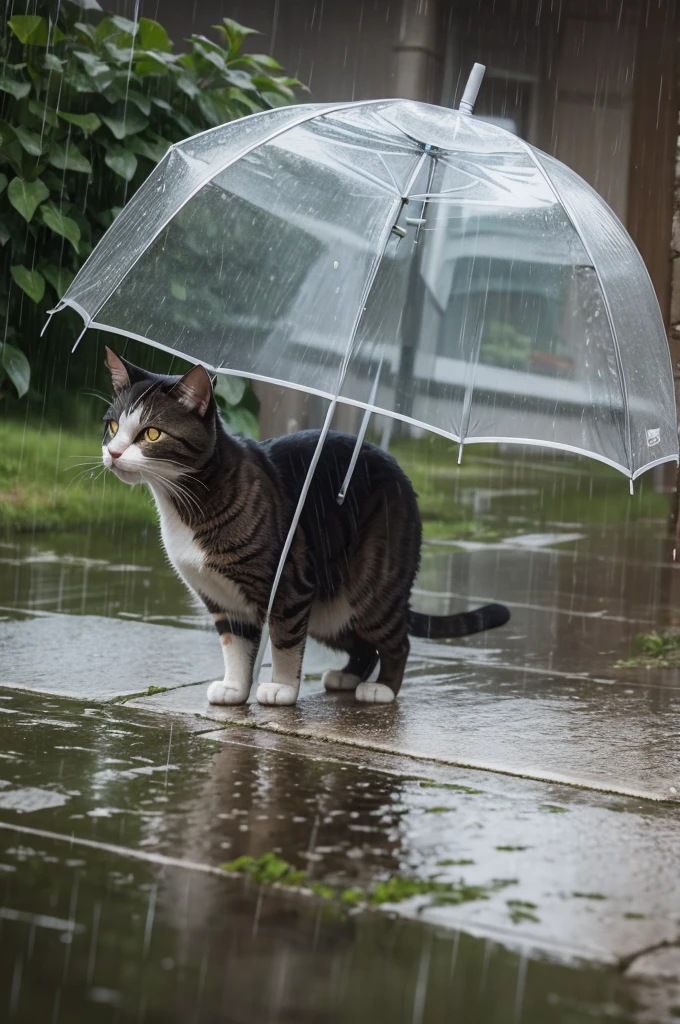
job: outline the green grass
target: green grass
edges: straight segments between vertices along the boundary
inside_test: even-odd
[[[469,795],[477,795],[482,793],[483,791],[460,784],[446,783],[442,783],[426,780],[420,781],[421,788],[426,788],[449,789]]]
[[[295,869],[286,861],[273,852],[267,852],[256,858],[246,855],[221,865],[223,870],[234,873],[245,874],[258,884],[263,885],[277,884],[288,887],[299,887],[305,884],[307,880],[307,872]]]
[[[155,508],[146,488],[124,486],[105,471],[96,479],[78,476],[84,467],[76,464],[100,457],[99,425],[94,424],[90,433],[75,434],[50,427],[27,426],[10,420],[0,425],[0,529],[22,531],[71,529],[88,522],[113,522],[122,520],[144,526],[156,522]],[[93,471],[98,472],[97,465],[92,462]]]
[[[651,480],[644,477],[636,482],[634,496],[629,496],[627,480],[622,474],[592,459],[567,456],[553,451],[517,446],[502,455],[496,446],[475,445],[466,450],[462,466],[457,465],[458,445],[433,435],[427,435],[418,440],[396,439],[390,449],[412,481],[418,497],[426,538],[489,542],[533,530],[551,522],[567,522],[600,527],[626,523],[638,519],[667,520],[669,508],[668,495],[654,490]],[[484,516],[473,516],[471,506],[460,501],[463,491],[473,488],[537,488],[537,494],[498,499]],[[507,511],[525,516],[533,522],[521,523],[508,521]]]
[[[516,455],[500,457],[496,448],[476,445],[467,453],[463,466],[457,466],[457,446],[438,437],[428,436],[420,440],[396,439],[391,450],[412,480],[418,495],[426,539],[437,540],[491,542],[529,531],[555,521],[600,525],[622,523],[638,518],[666,519],[668,512],[668,496],[654,491],[644,479],[637,484],[635,496],[630,499],[623,476],[591,460],[564,459],[549,453],[527,453],[518,447]],[[147,525],[155,522],[155,511],[146,487],[128,488],[105,472],[95,479],[78,474],[87,467],[76,465],[89,458],[98,473],[100,450],[100,424],[93,421],[79,431],[62,431],[50,425],[7,420],[0,425],[0,529],[22,531],[76,528],[86,522],[114,522]],[[490,489],[501,487],[536,488],[536,495],[494,499],[487,512],[475,514],[468,499],[475,488]],[[563,469],[580,472],[582,477],[560,473]]]
[[[617,667],[670,668],[680,668],[680,630],[676,631],[670,631],[660,634],[656,632],[638,635],[634,641],[634,653],[628,660],[617,662]]]
[[[487,885],[470,885],[462,879],[455,882],[440,881],[436,878],[421,879],[403,876],[392,876],[366,889],[355,887],[342,889],[310,880],[306,871],[297,869],[274,852],[267,852],[257,857],[246,855],[221,865],[222,871],[247,876],[259,885],[276,885],[292,889],[306,888],[322,900],[335,902],[347,906],[395,904],[419,895],[430,895],[437,904],[455,905],[466,902],[488,899],[491,894],[516,883],[516,879],[495,879]]]
[[[529,901],[515,900],[507,900],[507,904],[509,911],[510,918],[513,924],[517,924],[525,922],[539,923],[540,919],[532,912],[537,909],[537,905]]]

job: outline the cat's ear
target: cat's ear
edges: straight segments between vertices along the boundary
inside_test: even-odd
[[[111,375],[113,390],[116,395],[123,390],[129,387],[131,382],[127,367],[123,360],[107,346],[105,347],[106,363]]]
[[[209,407],[213,396],[211,379],[204,367],[199,364],[190,369],[172,388],[170,394],[177,399],[187,411],[195,411],[203,418]]]
[[[122,391],[134,384],[147,379],[151,376],[145,371],[118,356],[113,350],[106,346],[105,349],[107,366],[111,374],[112,383],[114,394],[117,395]]]

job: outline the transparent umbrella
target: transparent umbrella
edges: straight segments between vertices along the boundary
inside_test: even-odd
[[[459,111],[404,100],[302,105],[271,110],[220,126],[173,146],[112,225],[58,304],[76,309],[88,327],[132,337],[203,364],[210,370],[282,384],[327,398],[330,405],[318,446],[322,445],[338,401],[366,410],[358,444],[373,411],[434,431],[461,445],[495,441],[552,447],[591,456],[625,473],[631,482],[652,466],[678,459],[675,401],[668,345],[659,307],[646,268],[630,237],[606,203],[575,172],[505,130],[470,116],[482,69],[476,66]]]

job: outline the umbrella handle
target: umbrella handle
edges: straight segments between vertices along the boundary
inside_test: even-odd
[[[474,63],[459,104],[459,112],[465,115],[472,115],[474,106],[482,83],[486,68],[485,65],[478,63]]]

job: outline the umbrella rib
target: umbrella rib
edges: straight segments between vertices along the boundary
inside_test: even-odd
[[[401,210],[407,201],[408,194],[430,154],[426,150],[418,161],[406,186],[404,196],[393,201],[387,220],[378,240],[377,250],[364,287],[338,376],[334,394],[330,402],[326,417],[299,496],[297,504],[280,557],[271,591],[259,648],[254,667],[253,677],[257,681],[269,638],[269,622],[278,587],[310,487],[312,479],[321,455],[339,399],[339,394],[342,387],[353,350],[357,332],[363,315],[366,302],[371,291],[394,226]],[[349,479],[344,482],[349,486]]]
[[[613,342],[617,365],[620,377],[620,383],[625,419],[626,442],[628,461],[628,470],[631,482],[631,494],[635,468],[633,458],[629,399],[620,348],[609,299],[591,249],[580,227],[579,221],[571,206],[562,196],[559,189],[534,152],[532,147],[523,139],[519,140],[562,207],[578,236],[585,250],[599,285]]]

